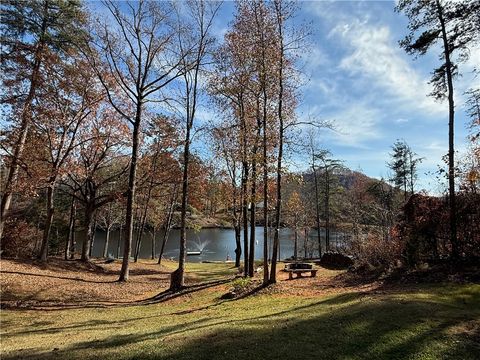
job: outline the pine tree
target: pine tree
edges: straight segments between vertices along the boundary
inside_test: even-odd
[[[417,178],[417,165],[422,162],[423,159],[418,157],[418,156],[404,140],[397,140],[392,147],[393,152],[391,155],[392,161],[386,165],[393,171],[393,176],[389,179],[398,189],[402,189],[404,194],[404,200],[407,200],[408,193],[414,194],[414,191]]]
[[[480,40],[479,22],[480,18],[480,2],[476,0],[467,0],[460,2],[433,0],[400,0],[395,10],[405,13],[410,21],[408,26],[410,33],[399,43],[408,53],[416,56],[425,54],[436,45],[440,45],[442,50],[439,56],[440,65],[434,69],[431,81],[433,88],[432,96],[436,99],[441,100],[447,97],[449,108],[448,137],[449,141],[448,160],[449,198],[450,214],[450,239],[452,246],[452,256],[456,259],[459,255],[456,220],[455,177],[454,148],[454,89],[453,80],[458,74],[458,64],[468,59],[470,54],[469,48]]]
[[[85,20],[85,15],[82,10],[80,1],[74,0],[29,0],[23,1],[11,0],[1,2],[1,35],[2,51],[1,64],[3,85],[7,90],[2,98],[2,102],[15,119],[14,130],[16,137],[8,162],[8,172],[4,187],[0,210],[0,238],[2,237],[4,225],[10,206],[15,185],[18,175],[21,159],[31,124],[32,115],[35,104],[35,96],[38,88],[42,82],[43,65],[51,51],[61,58],[68,57],[69,52],[84,34],[83,27]]]

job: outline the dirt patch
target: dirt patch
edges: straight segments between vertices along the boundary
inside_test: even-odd
[[[158,296],[165,293],[169,286],[171,267],[159,266],[154,261],[144,260],[130,264],[130,278],[128,282],[117,282],[122,262],[117,260],[107,265],[104,260],[95,259],[88,263],[77,261],[68,261],[58,258],[51,258],[47,263],[1,259],[0,264],[1,307],[8,308],[55,309],[61,308],[110,306],[149,303],[149,301],[170,300],[169,296],[157,300]],[[384,282],[367,280],[343,270],[331,270],[319,267],[315,278],[307,276],[290,280],[287,273],[279,267],[277,274],[277,283],[266,287],[262,287],[262,273],[257,274],[254,279],[248,280],[236,290],[233,298],[241,298],[258,294],[273,294],[280,297],[287,296],[316,297],[344,293],[377,291],[385,286]],[[229,283],[231,277],[225,276],[225,280],[206,287],[201,291],[232,292],[232,288],[241,278]],[[187,276],[186,285],[194,288],[212,280],[202,276],[200,281],[194,271]],[[188,291],[180,297],[184,298],[188,295]]]
[[[47,263],[1,259],[0,264],[1,307],[18,308],[48,308],[58,306],[84,306],[121,304],[134,302],[156,294],[166,289],[169,284],[170,270],[151,262],[142,261],[130,264],[131,276],[128,282],[124,283],[117,282],[121,264],[118,260],[106,265],[104,260],[95,259],[88,263],[75,260],[67,261],[57,258],[50,258]]]

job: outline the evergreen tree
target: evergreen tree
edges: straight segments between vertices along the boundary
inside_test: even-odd
[[[436,0],[400,0],[395,10],[405,13],[410,21],[408,26],[410,33],[399,43],[410,55],[423,55],[439,43],[442,50],[439,56],[440,65],[434,69],[431,81],[433,88],[432,96],[436,99],[448,98],[449,112],[449,140],[448,163],[450,222],[450,239],[452,246],[452,254],[454,258],[459,256],[457,236],[456,215],[455,184],[454,141],[454,91],[453,80],[458,74],[458,63],[467,60],[470,54],[470,47],[479,41],[480,37],[479,25],[480,21],[480,2],[476,0],[465,0],[460,2]]]
[[[11,0],[1,2],[1,32],[2,54],[1,60],[2,80],[3,85],[6,90],[2,99],[2,103],[9,112],[14,120],[12,133],[15,138],[11,151],[11,155],[7,160],[8,172],[3,191],[0,210],[0,238],[2,237],[5,221],[8,214],[15,185],[17,179],[22,155],[31,123],[37,89],[42,84],[43,66],[51,52],[60,57],[69,57],[69,52],[84,34],[82,30],[85,18],[80,2],[76,0],[29,0],[23,1]]]
[[[397,140],[392,147],[393,152],[391,155],[392,161],[386,165],[393,171],[393,176],[389,179],[398,189],[402,189],[404,193],[404,199],[406,202],[409,191],[411,196],[414,192],[415,184],[418,177],[417,170],[418,165],[423,159],[418,157],[418,156],[409,146],[404,140]]]
[[[389,179],[398,189],[402,189],[406,200],[407,194],[407,180],[409,172],[408,159],[408,145],[403,141],[397,140],[392,147],[393,152],[394,153],[390,154],[392,161],[388,163],[388,167],[393,171],[392,177]]]

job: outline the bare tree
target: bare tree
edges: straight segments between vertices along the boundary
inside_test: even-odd
[[[93,62],[98,77],[105,89],[112,106],[132,127],[132,146],[127,194],[126,215],[126,228],[122,266],[118,281],[127,281],[129,276],[129,262],[133,233],[135,200],[137,181],[137,164],[139,153],[142,125],[144,121],[147,104],[154,101],[153,96],[158,94],[186,71],[185,60],[190,51],[186,50],[179,54],[178,49],[174,45],[175,29],[171,22],[172,8],[168,2],[139,1],[135,2],[119,3],[111,1],[103,2],[110,14],[115,26],[111,26],[104,22],[91,43],[91,52],[99,52],[102,56],[102,62]],[[164,100],[160,94],[155,101],[160,101]],[[89,59],[96,59],[93,55]]]
[[[178,267],[171,275],[170,289],[174,291],[181,289],[184,285],[184,278],[186,255],[186,215],[188,200],[190,148],[192,137],[192,131],[199,99],[200,81],[201,70],[203,68],[212,43],[210,32],[213,20],[219,9],[220,3],[210,3],[202,0],[200,1],[189,1],[186,3],[191,17],[190,29],[188,29],[188,37],[184,27],[177,29],[178,35],[178,40],[181,56],[181,63],[184,70],[182,75],[183,85],[183,98],[182,104],[185,123],[185,133],[183,155],[183,172],[182,187],[180,229],[180,242],[179,263]]]
[[[40,104],[36,107],[35,116],[32,122],[34,126],[32,130],[36,132],[40,138],[45,140],[45,152],[38,152],[43,156],[37,157],[37,161],[47,168],[46,188],[47,192],[46,211],[46,219],[39,258],[43,261],[47,261],[49,237],[54,214],[54,199],[58,180],[68,169],[68,160],[74,148],[78,146],[77,133],[82,125],[88,118],[102,99],[102,95],[96,88],[95,82],[91,78],[89,72],[90,68],[82,60],[78,59],[70,64],[53,63],[52,59],[46,67],[47,78],[41,89],[37,90],[37,96]]]

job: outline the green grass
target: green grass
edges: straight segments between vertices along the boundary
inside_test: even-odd
[[[380,293],[346,293],[328,297],[286,296],[275,294],[263,294],[232,301],[218,300],[226,289],[208,288],[167,301],[148,305],[108,308],[87,308],[51,311],[1,311],[1,359],[249,359],[278,359],[283,358],[310,359],[480,359],[480,285],[437,284],[417,286],[407,291],[388,291]],[[201,280],[214,280],[233,273],[228,266],[219,264],[189,264],[189,270]]]

